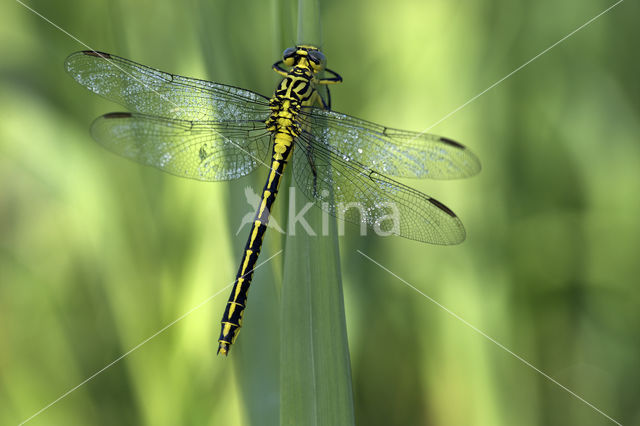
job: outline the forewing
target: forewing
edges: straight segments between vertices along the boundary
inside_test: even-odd
[[[65,62],[66,71],[79,83],[95,93],[120,104],[132,111],[152,115],[187,120],[217,121],[236,120],[265,120],[269,114],[268,99],[251,91],[207,81],[189,78],[160,71],[117,56],[99,52],[81,51],[70,55]]]
[[[317,108],[308,108],[303,111],[302,115],[310,127],[308,129],[320,143],[330,146],[348,158],[367,165],[373,169],[390,176],[412,178],[448,179],[469,177],[478,173],[481,168],[479,160],[469,149],[450,139],[426,133],[419,133],[389,128],[344,114]]]
[[[157,117],[133,113],[111,113],[100,117],[94,121],[91,129],[93,137],[108,150],[143,164],[155,167],[172,174],[204,181],[225,181],[247,175],[265,160],[269,147],[270,135],[260,123],[238,121],[218,122],[195,122]]]
[[[303,193],[324,210],[340,219],[357,224],[363,222],[375,231],[385,234],[396,234],[406,238],[429,243],[446,245],[461,243],[465,237],[465,230],[459,218],[448,208],[433,198],[393,180],[352,158],[339,152],[334,147],[318,143],[311,134],[304,132],[296,141],[293,157],[293,171],[297,185]]]

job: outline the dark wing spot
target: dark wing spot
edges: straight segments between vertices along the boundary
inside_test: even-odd
[[[444,137],[440,137],[440,141],[442,142],[450,145],[461,149],[465,149],[465,147],[461,144],[457,142],[450,139]]]
[[[107,59],[111,59],[111,55],[107,53],[96,51],[83,51],[83,52],[85,55],[97,57]]]
[[[199,157],[201,161],[202,162],[206,160],[206,159],[209,155],[204,145],[199,150]]]
[[[132,117],[132,114],[128,112],[111,112],[113,113],[108,113],[103,116],[106,119],[128,118]]]
[[[433,198],[429,198],[429,202],[430,202],[441,210],[448,214],[448,215],[452,217],[456,217],[455,213],[452,211],[446,206],[437,200]]]

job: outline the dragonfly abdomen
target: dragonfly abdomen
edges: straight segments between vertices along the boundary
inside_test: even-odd
[[[227,355],[231,344],[235,341],[241,327],[248,292],[262,244],[264,235],[269,221],[271,209],[276,197],[284,169],[292,151],[294,138],[300,134],[300,128],[296,121],[300,108],[300,102],[296,91],[282,89],[282,83],[270,103],[272,112],[266,123],[267,129],[273,133],[273,144],[270,171],[262,193],[260,205],[256,213],[232,291],[223,316],[218,352]]]
[[[260,204],[251,228],[249,236],[243,254],[230,297],[223,315],[218,352],[227,355],[230,347],[234,342],[242,325],[243,314],[246,306],[247,295],[253,276],[253,272],[262,247],[263,240],[269,221],[272,207],[275,201],[286,164],[291,152],[292,145],[289,135],[283,134],[277,134],[274,139],[270,172],[262,192]]]
[[[273,144],[270,171],[262,193],[260,205],[255,217],[231,294],[223,316],[218,352],[227,355],[230,347],[234,342],[241,327],[248,292],[269,220],[271,208],[275,200],[284,169],[291,155],[295,138],[302,132],[299,122],[301,108],[321,103],[314,85],[314,72],[310,68],[310,61],[303,60],[294,66],[277,87],[274,95],[270,100],[271,113],[265,123],[266,129],[272,133]]]

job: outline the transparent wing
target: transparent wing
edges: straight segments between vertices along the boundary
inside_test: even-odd
[[[453,212],[437,200],[387,177],[357,161],[337,151],[335,147],[319,143],[312,134],[304,132],[296,141],[293,157],[293,172],[297,185],[303,193],[324,210],[340,219],[357,224],[363,222],[379,233],[400,235],[406,238],[429,243],[446,245],[461,243],[465,238],[465,231],[461,222]]]
[[[251,91],[202,80],[188,78],[160,71],[114,55],[90,51],[72,53],[65,61],[65,69],[76,81],[90,90],[135,112],[186,120],[216,121],[235,120],[265,120],[269,115],[268,99]]]
[[[389,128],[344,114],[317,108],[307,108],[302,113],[304,122],[311,127],[306,129],[322,144],[331,146],[348,158],[367,165],[387,175],[399,177],[414,178],[448,179],[469,177],[478,173],[481,168],[478,158],[464,146],[450,139],[430,134],[407,131]]]
[[[91,127],[92,136],[108,150],[143,164],[155,167],[172,174],[204,181],[221,181],[234,179],[246,175],[255,169],[258,164],[263,164],[269,149],[270,135],[264,128],[263,123],[237,121],[219,122],[195,122],[157,117],[133,113],[110,113],[96,119]]]

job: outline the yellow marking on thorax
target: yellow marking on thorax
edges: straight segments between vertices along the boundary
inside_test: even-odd
[[[292,118],[293,116],[294,115],[290,112],[291,104],[291,97],[289,92],[287,95],[283,96],[283,99],[281,107],[278,113],[278,116],[284,118]]]

